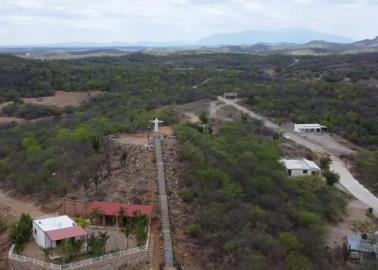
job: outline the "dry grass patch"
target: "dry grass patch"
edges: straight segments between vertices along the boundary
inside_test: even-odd
[[[100,95],[104,93],[101,91],[76,92],[57,91],[56,90],[55,95],[51,96],[42,97],[22,98],[22,100],[26,103],[40,105],[55,106],[59,108],[63,108],[69,106],[77,107],[91,98]]]

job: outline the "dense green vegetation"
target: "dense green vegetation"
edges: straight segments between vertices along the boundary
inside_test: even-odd
[[[65,194],[80,187],[97,186],[102,181],[101,172],[106,171],[104,144],[107,135],[118,132],[146,129],[150,119],[157,116],[172,124],[177,120],[177,113],[168,106],[158,110],[160,106],[189,102],[221,94],[226,91],[236,91],[247,98],[247,102],[257,110],[283,121],[318,122],[328,125],[330,129],[369,149],[358,157],[361,178],[377,190],[378,109],[377,105],[378,54],[343,55],[322,57],[273,55],[265,56],[228,54],[151,56],[137,53],[126,56],[90,58],[71,60],[48,61],[28,60],[11,56],[0,56],[0,103],[12,100],[18,104],[5,107],[2,114],[29,118],[53,115],[52,119],[31,124],[11,124],[0,127],[0,186],[14,189],[20,194],[40,194],[42,198]],[[185,187],[182,191],[183,200],[198,204],[198,221],[187,228],[187,233],[203,246],[209,269],[333,269],[323,250],[325,221],[337,219],[343,204],[342,200],[332,187],[320,181],[316,177],[288,179],[278,160],[280,156],[277,145],[258,124],[227,124],[215,136],[210,129],[199,133],[196,127],[184,126],[178,130],[178,137],[185,142],[183,157],[192,165]],[[56,90],[75,91],[101,90],[107,94],[93,98],[89,103],[77,108],[67,108],[63,111],[20,103],[20,97],[52,95]],[[139,227],[125,229],[125,236],[133,229],[142,243],[146,233]],[[208,122],[207,115],[201,114],[201,121]]]
[[[339,134],[360,145],[374,148],[378,147],[378,123],[376,102],[378,102],[377,88],[373,86],[368,86],[361,84],[339,83],[332,83],[324,81],[316,82],[305,82],[293,80],[295,81],[288,81],[284,84],[278,82],[264,85],[260,84],[251,87],[249,95],[248,103],[257,108],[269,116],[277,117],[283,120],[290,120],[296,122],[319,122],[329,127],[331,131]]]
[[[101,179],[100,171],[105,170],[104,163],[105,158],[103,148],[104,136],[120,131],[129,131],[147,128],[150,119],[157,115],[167,120],[168,124],[178,118],[176,113],[168,108],[163,110],[152,112],[147,111],[142,99],[124,94],[109,94],[94,99],[86,105],[71,112],[67,112],[59,118],[32,124],[19,125],[15,124],[1,127],[0,136],[1,147],[0,152],[0,180],[3,185],[15,188],[19,194],[43,194],[46,198],[53,194],[62,195],[69,191],[78,187],[87,187],[93,183],[97,185]]]
[[[365,180],[365,184],[376,194],[378,194],[378,150],[374,150],[376,151],[366,151],[358,154],[357,159],[356,157],[357,162],[356,170],[359,175],[359,179],[363,179]]]
[[[378,147],[378,98],[376,82],[378,78],[378,54],[338,55],[321,57],[274,55],[266,56],[227,54],[154,56],[138,53],[117,57],[105,57],[50,61],[30,60],[4,55],[0,57],[0,101],[16,100],[18,105],[9,105],[3,109],[3,115],[24,117],[29,119],[44,116],[58,116],[61,112],[53,108],[21,104],[20,97],[49,95],[58,90],[74,91],[101,90],[109,93],[101,97],[97,97],[89,104],[78,109],[67,108],[59,118],[50,121],[32,125],[2,127],[0,131],[0,180],[22,192],[37,192],[36,186],[40,185],[44,191],[53,191],[60,194],[77,185],[87,185],[95,176],[93,169],[99,166],[102,152],[92,148],[92,140],[102,141],[103,136],[112,132],[145,128],[150,111],[164,105],[188,102],[221,94],[225,91],[236,91],[248,98],[247,102],[257,110],[283,121],[289,120],[299,122],[319,122],[329,126],[330,130],[340,134],[358,144],[373,150]],[[377,166],[368,161],[372,158],[359,161],[370,164],[362,175],[362,180],[376,185],[375,173]],[[57,170],[56,179],[57,185],[52,184],[51,174]],[[69,176],[65,171],[78,163],[77,170],[70,169]],[[362,160],[372,155],[361,155]]]
[[[32,218],[27,214],[22,214],[20,218],[14,223],[10,226],[9,233],[9,237],[12,242],[15,246],[15,251],[18,253],[22,251],[24,247],[24,244],[28,242],[32,235],[32,227],[33,229]]]
[[[44,105],[37,105],[21,103],[21,104],[17,102],[18,103],[12,103],[4,107],[1,111],[1,116],[12,116],[27,119],[33,119],[43,117],[56,116],[60,114],[62,112],[58,108]]]
[[[223,126],[216,135],[198,132],[196,127],[186,125],[179,127],[177,131],[178,137],[184,144],[181,157],[190,163],[190,172],[186,180],[186,185],[182,193],[186,201],[198,206],[197,213],[198,223],[188,226],[187,231],[203,248],[202,252],[208,261],[207,269],[334,269],[331,263],[326,258],[324,249],[325,227],[326,221],[337,220],[344,205],[343,200],[338,192],[317,177],[288,178],[282,166],[279,162],[280,156],[277,141],[272,139],[272,134],[262,135],[266,133],[259,123],[231,123]]]

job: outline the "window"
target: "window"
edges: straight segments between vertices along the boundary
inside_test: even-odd
[[[288,175],[291,176],[292,172],[289,168],[288,173]]]
[[[309,172],[307,170],[303,170],[303,174],[307,174]]]
[[[34,230],[34,234],[37,234],[37,230],[35,228]]]

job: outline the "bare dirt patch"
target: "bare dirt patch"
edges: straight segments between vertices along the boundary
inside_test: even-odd
[[[209,109],[209,107],[211,100],[205,99],[203,100],[201,100],[193,102],[180,105],[176,106],[177,110],[180,112],[185,113],[187,112],[192,113],[197,115],[202,112],[205,111],[206,113]]]
[[[346,237],[349,233],[353,233],[353,228],[355,223],[367,222],[369,224],[374,224],[377,226],[376,222],[366,215],[368,206],[360,201],[353,199],[348,204],[345,209],[345,213],[342,218],[343,219],[341,222],[334,224],[330,224],[328,227],[328,234],[329,238],[327,240],[327,246],[331,248],[340,248],[345,241]]]
[[[184,118],[185,116],[184,120],[186,120],[192,123],[197,123],[199,122],[199,118],[198,115],[197,115],[192,112],[184,112]]]
[[[148,134],[144,133],[123,133],[121,134],[113,135],[112,138],[116,143],[123,145],[127,144],[134,145],[147,145],[148,141]]]
[[[158,197],[157,197],[156,174],[155,158],[153,148],[148,146],[147,133],[134,135],[126,134],[120,134],[116,136],[110,136],[107,138],[106,149],[104,155],[106,155],[103,172],[103,179],[99,182],[97,193],[93,182],[87,189],[83,187],[78,190],[67,195],[70,198],[84,200],[104,200],[124,202],[140,204],[151,204],[156,208]],[[127,157],[125,163],[121,165],[121,154],[126,153]]]
[[[297,144],[293,141],[283,138],[281,144],[280,142],[280,147],[281,155],[287,159],[300,159],[307,158],[311,155],[311,151],[307,148],[301,145]]]
[[[18,217],[19,216],[23,213],[28,213],[32,217],[38,217],[46,214],[40,208],[40,206],[36,205],[33,201],[24,199],[16,198],[11,195],[12,194],[7,193],[4,191],[0,190],[0,206],[7,207],[9,207],[9,212]]]
[[[8,101],[8,102],[1,103],[0,106],[0,111],[5,107],[13,103],[12,101]]]
[[[63,108],[69,106],[77,107],[91,98],[100,95],[104,93],[100,91],[77,92],[55,91],[55,95],[51,96],[31,98],[21,98],[26,103],[38,105],[42,105],[55,106],[59,108]]]
[[[26,123],[29,121],[27,120],[22,118],[14,117],[9,117],[1,116],[0,119],[0,125],[2,124],[4,125],[12,123]]]

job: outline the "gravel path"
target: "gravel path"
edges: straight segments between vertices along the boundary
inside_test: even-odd
[[[332,161],[331,169],[340,175],[340,184],[351,194],[360,201],[373,208],[375,214],[378,215],[378,198],[376,197],[355,179],[352,175],[349,170],[341,159],[335,155],[335,147],[338,150],[346,148],[346,146],[341,145],[337,148],[337,142],[333,141],[328,144],[323,142],[321,145],[315,141],[300,135],[291,130],[284,128],[282,128],[276,124],[262,116],[236,103],[232,100],[225,99],[222,97],[218,97],[218,100],[239,110],[253,118],[264,121],[264,126],[283,133],[286,138],[306,147],[313,151],[324,151],[329,153]],[[216,106],[212,105],[211,108],[211,114],[216,114]]]

